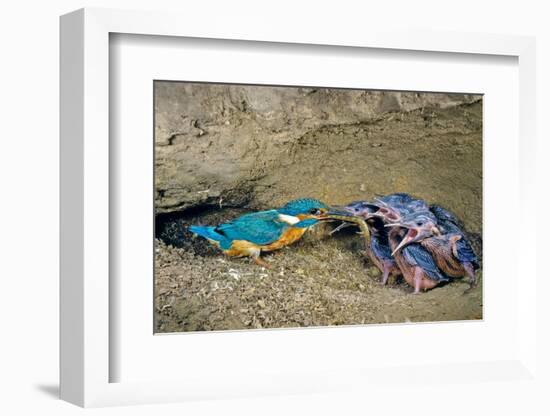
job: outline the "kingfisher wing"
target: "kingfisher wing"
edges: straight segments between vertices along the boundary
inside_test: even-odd
[[[457,241],[456,245],[458,257],[458,260],[462,262],[469,262],[477,264],[477,257],[471,245],[464,234],[461,239]]]
[[[371,248],[375,255],[380,258],[386,260],[392,260],[393,258],[390,247],[389,247],[388,243],[381,238],[377,236],[371,236]]]
[[[412,197],[411,195],[404,193],[393,193],[380,198],[378,199],[389,205],[394,209],[398,211],[402,215],[407,215],[413,213],[413,212],[426,211],[428,210],[428,205],[424,200]]]
[[[436,217],[439,225],[455,229],[457,228],[460,229],[464,228],[464,224],[462,222],[455,214],[448,210],[436,204],[432,204],[429,208],[430,210]],[[453,232],[451,229],[449,232]]]
[[[403,248],[403,254],[405,258],[409,263],[422,268],[429,277],[434,280],[443,282],[449,280],[449,277],[442,273],[441,271],[437,266],[432,256],[425,248],[418,244],[411,244]]]
[[[231,240],[245,240],[258,245],[266,245],[277,241],[281,235],[289,226],[285,223],[279,220],[279,213],[273,209],[269,211],[263,211],[244,215],[230,222],[222,224],[216,227],[216,231]]]
[[[388,195],[382,196],[381,195],[378,199],[390,205],[402,205],[411,202],[414,198],[408,194],[404,193],[394,193]]]
[[[470,262],[477,266],[477,257],[464,231],[463,232],[464,225],[460,219],[452,212],[438,205],[430,205],[430,210],[436,217],[438,221],[438,224],[444,233],[449,234],[459,234],[462,238],[457,241],[456,245],[458,256],[458,260],[462,262]]]

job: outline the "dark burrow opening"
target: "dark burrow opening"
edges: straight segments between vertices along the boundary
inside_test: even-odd
[[[168,245],[190,251],[197,255],[204,256],[220,255],[220,251],[206,240],[196,236],[188,230],[190,225],[210,225],[214,226],[231,220],[247,213],[254,212],[249,209],[234,207],[224,207],[220,208],[216,206],[205,205],[195,207],[182,211],[177,211],[166,213],[158,213],[155,217],[155,238]],[[338,220],[333,222],[321,224],[315,228],[317,236],[313,239],[326,238],[332,238],[345,241],[354,242],[353,247],[348,247],[353,250],[357,250],[362,249],[355,239],[348,238],[359,231],[355,226],[349,226],[341,229],[329,237],[329,232],[341,224]]]

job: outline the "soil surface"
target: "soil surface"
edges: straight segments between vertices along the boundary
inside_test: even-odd
[[[329,117],[330,123],[312,123],[266,133],[263,141],[235,141],[235,146],[244,146],[242,160],[254,159],[253,164],[235,165],[231,159],[241,154],[217,150],[216,126],[207,133],[198,133],[187,141],[187,133],[173,137],[174,144],[157,143],[157,199],[155,271],[155,315],[157,332],[222,330],[482,319],[482,271],[477,271],[480,282],[477,288],[464,295],[468,285],[460,279],[416,296],[405,282],[393,281],[383,288],[378,282],[380,273],[364,255],[362,238],[350,227],[330,236],[329,231],[338,224],[319,224],[295,245],[262,256],[273,268],[265,269],[246,259],[228,258],[203,239],[194,236],[186,230],[190,224],[217,224],[254,210],[275,208],[294,198],[314,197],[334,206],[393,192],[407,192],[452,210],[463,220],[477,252],[481,258],[482,212],[482,104],[479,98],[468,96],[467,102],[450,105],[431,105],[406,110],[398,106],[356,122]],[[248,123],[259,123],[250,103],[241,112],[221,113],[219,126],[227,126],[224,116],[246,133]],[[214,145],[196,148],[192,145],[208,134]],[[187,165],[181,154],[185,148],[193,149],[193,164]],[[192,123],[192,133],[202,124]],[[221,172],[230,165],[228,175]],[[208,173],[198,178],[198,171]],[[179,99],[185,101],[185,93]]]

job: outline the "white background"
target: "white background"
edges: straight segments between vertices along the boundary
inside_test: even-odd
[[[311,374],[338,369],[411,367],[441,363],[442,359],[454,363],[468,363],[507,360],[517,355],[517,292],[513,272],[518,264],[518,253],[508,250],[507,229],[500,225],[508,220],[508,212],[499,208],[505,205],[510,212],[519,212],[517,185],[518,176],[517,131],[518,75],[517,60],[509,57],[436,56],[432,54],[349,49],[335,53],[333,48],[262,46],[209,41],[172,40],[168,45],[160,38],[119,35],[112,40],[111,113],[116,126],[111,131],[112,183],[113,231],[116,236],[109,247],[119,260],[111,276],[118,288],[114,303],[117,307],[116,340],[111,344],[116,352],[115,372],[111,371],[111,380],[124,383],[186,379],[214,379],[231,373],[233,384],[256,377],[256,383],[272,374]],[[194,335],[152,336],[154,300],[151,282],[153,271],[153,206],[151,202],[153,176],[151,136],[154,118],[150,116],[153,106],[152,83],[154,79],[264,83],[275,85],[305,85],[406,90],[483,93],[484,119],[484,258],[484,322],[441,323],[429,325],[388,325],[291,331],[220,332]],[[501,261],[502,252],[507,252],[507,263]],[[446,354],[426,354],[425,351],[440,351]],[[253,368],[244,368],[243,363],[254,363]],[[407,339],[406,354],[401,343]],[[473,344],[468,349],[466,339]],[[478,377],[471,373],[470,381]]]
[[[298,25],[307,30],[308,22],[326,22],[327,31],[337,31],[340,25],[366,25],[386,21],[406,27],[429,27],[439,30],[447,30],[538,35],[538,125],[539,143],[539,186],[548,185],[540,176],[548,173],[548,141],[550,130],[547,124],[550,64],[550,35],[544,2],[465,1],[457,2],[428,1],[354,2],[304,2],[280,0],[269,5],[231,1],[185,3],[181,1],[55,1],[23,1],[3,4],[0,12],[1,66],[1,81],[2,147],[0,154],[0,173],[3,195],[0,215],[2,238],[0,274],[2,281],[1,311],[3,336],[0,348],[1,393],[0,410],[3,414],[73,414],[83,410],[57,400],[58,345],[58,89],[58,16],[79,7],[88,6],[177,10],[186,12],[190,19],[201,19],[207,26],[209,14],[216,13],[228,16],[243,13],[255,19],[275,19],[281,22],[281,31],[287,25]],[[502,388],[501,400],[484,401],[486,391],[463,384],[453,388],[456,392],[454,399],[442,402],[429,395],[415,400],[412,393],[392,398],[391,390],[386,397],[342,394],[225,401],[93,410],[100,414],[149,414],[153,412],[168,414],[251,414],[311,413],[330,414],[369,413],[403,413],[412,408],[421,409],[427,414],[480,414],[484,412],[504,414],[543,414],[543,402],[547,415],[549,404],[541,396],[550,390],[527,392],[517,386],[517,394],[506,385],[486,388]],[[541,366],[548,365],[548,331],[544,332],[544,348],[539,357]],[[537,290],[550,295],[548,283],[543,283]]]

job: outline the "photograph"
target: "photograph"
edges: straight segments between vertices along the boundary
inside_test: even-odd
[[[442,92],[396,91],[281,85],[257,85],[153,80],[154,106],[154,333],[322,327],[356,325],[483,320],[482,250],[483,214],[483,95],[475,92]]]

